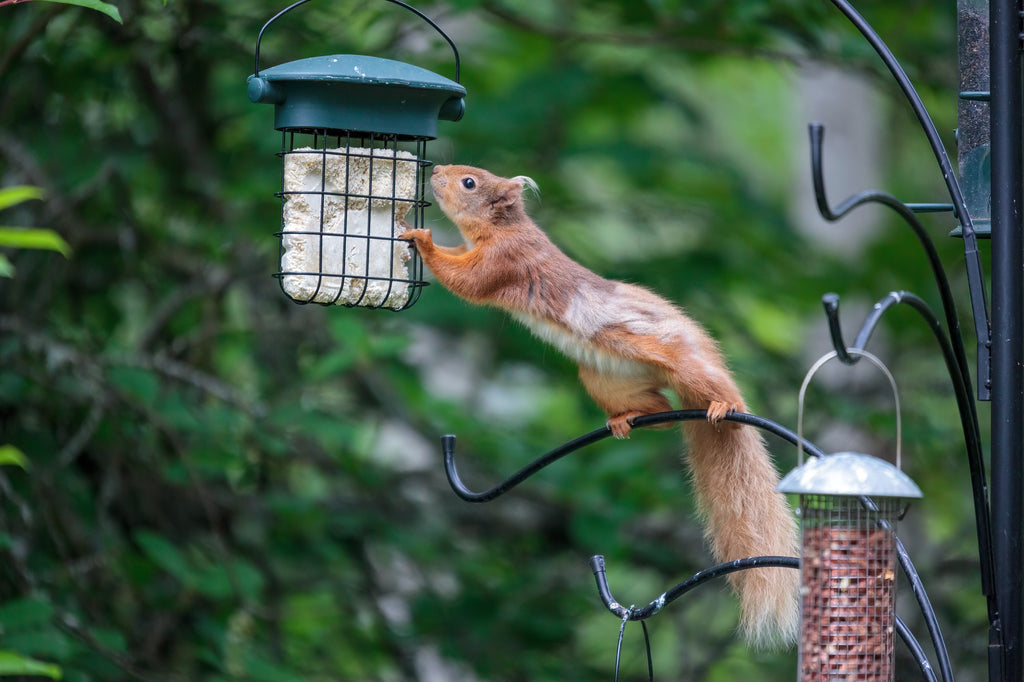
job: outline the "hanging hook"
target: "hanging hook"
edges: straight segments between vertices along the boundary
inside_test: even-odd
[[[644,621],[662,611],[665,607],[702,584],[736,571],[772,567],[800,569],[800,561],[797,557],[769,556],[752,557],[719,564],[698,572],[663,593],[643,607],[625,607],[614,598],[608,585],[604,555],[593,555],[589,562],[600,598],[606,609],[624,622],[634,620]],[[943,681],[952,682],[953,678],[944,642],[938,627],[937,617],[924,589],[922,581],[900,539],[896,537],[897,555],[901,568],[910,581],[913,593],[924,618],[938,658]],[[929,682],[936,682],[935,673],[920,644],[898,615],[895,622],[897,630]]]
[[[433,28],[449,44],[454,56],[454,79],[455,83],[460,83],[460,56],[456,44],[431,18],[418,9],[400,0],[386,0],[389,2],[404,8],[415,14]],[[284,14],[305,3],[310,0],[298,0],[278,12],[265,23],[258,34],[255,47],[254,66],[254,75],[259,77],[260,48],[263,35],[269,26]]]
[[[942,264],[933,242],[914,212],[904,203],[887,193],[871,190],[852,195],[837,205],[834,209],[830,206],[825,189],[822,158],[824,127],[821,123],[811,122],[808,127],[810,142],[812,180],[815,199],[819,212],[825,220],[832,222],[840,220],[857,207],[870,203],[880,204],[894,210],[911,228],[925,252],[930,267],[941,299],[950,337],[956,353],[959,370],[969,386],[970,378],[960,328],[959,319],[949,283]],[[977,259],[968,257],[966,262],[971,302],[978,345],[977,362],[979,378],[978,394],[980,399],[987,400],[989,393],[987,384],[990,374],[990,362],[989,351],[990,327],[982,273]]]
[[[865,320],[852,346],[846,346],[838,318],[839,296],[833,293],[825,294],[822,298],[833,346],[840,361],[854,365],[860,357],[847,351],[864,349],[883,314],[896,303],[910,306],[925,320],[940,348],[952,384],[963,431],[969,466],[978,532],[983,593],[991,598],[993,591],[994,573],[991,540],[991,525],[986,477],[976,406],[971,397],[972,390],[969,375],[966,371],[962,356],[952,342],[960,337],[946,334],[939,319],[924,300],[909,291],[891,292],[877,303]]]
[[[799,560],[795,557],[773,556],[762,556],[740,559],[719,564],[697,572],[690,577],[657,597],[645,606],[639,607],[625,607],[612,596],[607,579],[604,555],[596,555],[590,558],[590,564],[601,601],[608,610],[619,618],[635,621],[643,621],[657,614],[666,606],[695,588],[711,580],[737,571],[761,567],[799,568]]]
[[[466,501],[476,503],[487,502],[499,497],[556,461],[573,452],[610,436],[611,430],[606,426],[578,437],[550,451],[510,476],[497,485],[481,492],[474,492],[463,483],[457,469],[455,455],[456,435],[448,434],[441,437],[445,471],[450,485],[457,496]],[[723,420],[753,426],[769,432],[793,444],[797,444],[798,436],[788,428],[768,419],[747,413],[729,412]],[[707,419],[707,410],[691,409],[656,413],[639,416],[632,422],[635,428],[665,423]],[[804,441],[803,446],[811,456],[823,456],[823,452],[811,443]]]
[[[839,306],[839,295],[834,293],[823,294],[822,301],[826,314],[832,343],[838,358],[843,363],[849,365],[856,364],[861,358],[856,352],[852,354],[848,351],[864,350],[874,330],[884,314],[892,305],[903,302],[904,298],[914,297],[927,309],[926,304],[915,296],[904,291],[893,291],[876,303],[862,325],[853,345],[848,347],[844,341],[838,314]],[[946,341],[945,337],[941,333],[941,326],[937,326],[940,331],[940,343]],[[928,309],[928,317],[935,319]]]

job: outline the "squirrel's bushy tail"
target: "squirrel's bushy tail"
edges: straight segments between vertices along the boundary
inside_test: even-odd
[[[761,435],[752,427],[730,423],[687,422],[684,427],[689,447],[689,463],[697,504],[705,523],[705,533],[716,559],[723,562],[760,555],[799,556],[799,543],[795,517],[783,495],[775,491],[778,475]],[[748,642],[760,648],[789,644],[796,640],[799,620],[799,571],[789,568],[755,568],[731,573],[728,579],[739,596],[741,629]]]

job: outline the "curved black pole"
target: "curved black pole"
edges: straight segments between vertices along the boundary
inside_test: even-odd
[[[922,647],[910,631],[906,624],[899,616],[896,616],[895,622],[896,630],[899,635],[908,648],[928,682],[938,682],[934,671]],[[952,680],[952,677],[943,679]]]
[[[456,437],[450,433],[441,437],[445,471],[448,481],[456,495],[465,501],[478,503],[490,501],[506,493],[552,463],[573,452],[610,436],[611,430],[606,426],[578,437],[552,450],[521,469],[490,489],[480,492],[471,491],[462,481],[457,469],[454,452]],[[723,419],[763,429],[795,445],[799,440],[796,434],[782,425],[768,419],[747,413],[730,412]],[[636,428],[671,422],[707,419],[707,411],[694,409],[662,412],[637,417],[632,424]],[[821,450],[804,439],[803,444],[804,450],[812,456],[824,455]]]
[[[590,558],[590,565],[601,601],[610,612],[624,621],[643,621],[657,614],[666,606],[697,587],[713,579],[741,570],[768,567],[778,567],[799,569],[799,559],[792,557],[774,556],[752,557],[720,564],[698,572],[657,597],[645,606],[638,608],[634,606],[626,607],[616,600],[611,593],[607,579],[605,560],[602,555],[596,555]],[[896,616],[896,630],[909,649],[922,671],[930,682],[937,682],[934,671],[919,643],[902,620]],[[942,678],[947,682],[952,682],[952,676]]]
[[[591,562],[602,600],[613,614],[631,620],[643,620],[655,614],[668,604],[703,582],[735,571],[759,567],[798,567],[798,559],[790,557],[764,556],[747,558],[721,564],[697,573],[688,580],[667,591],[645,607],[638,609],[623,607],[612,598],[607,586],[603,557],[595,556]],[[457,470],[454,451],[456,436],[449,434],[441,437],[446,475],[454,492],[463,500],[477,503],[490,501],[504,494],[547,466],[575,451],[611,435],[610,429],[606,426],[574,439],[550,451],[495,486],[481,492],[473,492],[462,481]],[[919,576],[899,538],[897,538],[898,556],[900,564],[911,583],[925,619],[942,667],[944,682],[953,682],[947,654],[938,623]],[[725,420],[761,428],[795,445],[802,440],[794,432],[768,419],[751,414],[734,412],[726,415]],[[634,420],[634,429],[670,422],[707,419],[706,410],[681,410],[644,415]],[[918,644],[904,627],[900,633],[927,674],[931,669]],[[810,456],[824,456],[823,451],[803,439],[803,446]]]
[[[896,81],[915,114],[924,132],[942,173],[949,194],[954,206],[954,212],[961,226],[966,266],[977,337],[981,345],[979,349],[979,365],[984,347],[990,337],[990,328],[984,283],[984,277],[973,223],[951,162],[935,125],[914,86],[894,55],[878,34],[847,0],[831,0],[834,4],[861,33],[877,53]],[[981,375],[979,379],[983,391],[987,375]],[[981,395],[987,396],[987,391]]]
[[[853,365],[860,361],[861,356],[856,354],[850,354],[848,349],[862,350],[866,349],[866,344],[885,311],[894,304],[898,302],[899,293],[893,292],[875,304],[862,326],[852,347],[845,343],[838,313],[840,295],[831,292],[823,295],[822,300],[825,311],[832,344],[838,360],[847,365]]]
[[[943,333],[941,325],[923,300],[905,292],[894,292],[878,303],[865,321],[852,348],[863,349],[884,311],[897,302],[908,303],[925,318],[940,346],[952,381],[965,439],[974,500],[976,528],[978,536],[982,590],[986,598],[989,624],[999,623],[999,612],[995,571],[995,542],[992,534],[990,501],[976,405],[971,396],[971,381],[951,290],[940,260],[931,239],[912,210],[893,196],[880,192],[870,191],[851,196],[832,209],[826,195],[822,170],[822,146],[824,127],[813,122],[809,127],[811,150],[812,177],[816,202],[822,216],[828,221],[837,221],[856,208],[867,203],[879,203],[896,211],[911,227],[925,251],[940,294],[949,331],[948,337]],[[838,321],[838,295],[828,293],[823,299],[833,344],[840,359],[850,365],[858,359],[847,352]],[[977,325],[979,350],[978,355],[979,372],[983,383],[990,374],[986,317],[985,329]],[[988,394],[988,386],[979,386],[979,393],[983,396]],[[984,286],[971,282],[971,289]]]
[[[870,203],[880,204],[896,212],[911,228],[923,249],[936,283],[951,341],[956,355],[959,372],[969,387],[971,382],[958,314],[951,288],[942,263],[931,238],[913,211],[908,206],[891,195],[878,191],[866,191],[850,196],[833,209],[828,202],[823,173],[823,149],[824,125],[813,121],[809,126],[812,179],[816,204],[822,217],[831,222],[837,222],[858,207]],[[989,356],[987,350],[989,327],[987,309],[984,303],[984,285],[980,270],[973,275],[969,269],[968,273],[979,350],[978,354],[979,394],[986,397],[988,391],[986,383],[989,375]],[[980,289],[980,296],[975,296],[975,288]]]
[[[910,105],[924,132],[938,163],[949,194],[954,204],[954,211],[963,228],[965,236],[969,233],[974,236],[974,227],[952,165],[937,129],[927,109],[912,83],[893,53],[874,29],[847,0],[832,0],[833,3],[861,33],[877,53],[894,78]]]
[[[848,198],[832,210],[826,195],[822,170],[822,146],[824,127],[816,122],[809,125],[812,171],[815,199],[821,214],[826,220],[837,221],[856,208],[867,203],[879,203],[896,211],[912,229],[925,252],[939,292],[949,332],[947,338],[935,316],[921,298],[905,292],[893,293],[878,303],[865,322],[853,348],[863,348],[882,314],[895,302],[908,303],[926,319],[942,350],[952,382],[964,433],[973,493],[981,569],[982,591],[986,598],[990,625],[999,622],[995,569],[996,555],[991,523],[991,508],[976,404],[971,396],[971,381],[956,310],[948,280],[931,239],[911,209],[891,195],[875,191],[863,192]],[[987,313],[984,305],[978,310],[974,288],[984,289],[979,271],[973,274],[968,271],[974,305],[978,346],[979,395],[986,398],[989,387],[986,381],[990,374],[990,363]],[[838,322],[838,296],[830,293],[823,298],[833,343],[840,358],[845,362],[856,361],[846,350]],[[985,314],[985,327],[978,323],[980,314]]]
[[[607,588],[603,557],[596,556],[590,560],[603,602],[617,616],[634,620],[643,620],[655,614],[668,604],[703,582],[735,571],[758,567],[798,567],[798,559],[790,557],[764,556],[742,559],[718,565],[700,572],[666,592],[647,606],[637,610],[623,607],[614,600]],[[446,477],[456,495],[465,501],[478,503],[490,501],[504,494],[547,466],[575,451],[612,435],[607,426],[583,435],[550,451],[492,488],[481,492],[473,492],[462,481],[457,470],[454,451],[456,436],[449,434],[442,437]],[[942,667],[944,682],[953,682],[947,653],[935,614],[925,592],[923,584],[901,541],[897,538],[898,558],[905,574],[911,582],[915,596],[921,609]],[[761,428],[795,445],[801,440],[797,434],[773,421],[752,414],[732,412],[726,415],[725,420]],[[644,415],[634,420],[634,428],[670,422],[706,419],[706,410],[681,410]],[[902,635],[913,653],[920,652],[920,647],[904,626]],[[819,457],[825,454],[816,446],[803,439],[803,448],[809,455]],[[926,673],[931,670],[923,654],[918,659]]]
[[[762,556],[745,558],[719,564],[700,571],[660,595],[643,607],[624,606],[613,597],[608,586],[604,556],[596,555],[590,558],[590,566],[593,573],[600,598],[607,609],[617,617],[633,621],[645,620],[657,614],[666,606],[702,584],[711,580],[737,571],[755,568],[776,567],[799,569],[799,559],[794,557],[778,556]]]
[[[899,562],[905,574],[908,578],[914,595],[918,603],[932,641],[937,658],[941,675],[944,682],[953,682],[953,672],[946,645],[939,625],[937,616],[925,591],[923,583],[912,562],[907,551],[900,538],[896,536],[896,548]]]
[[[949,338],[943,332],[940,322],[924,300],[910,292],[900,291],[890,293],[876,304],[865,320],[852,346],[846,346],[839,320],[839,295],[832,293],[824,295],[822,301],[826,314],[833,345],[841,361],[852,364],[859,360],[859,356],[851,355],[847,350],[863,350],[883,314],[895,304],[906,304],[918,312],[928,325],[940,347],[953,387],[965,440],[974,501],[976,528],[978,537],[982,590],[988,601],[990,623],[997,615],[994,585],[994,566],[988,486],[979,424],[968,378],[958,365],[956,353]]]
[[[990,624],[999,618],[994,587],[994,561],[987,487],[982,448],[977,418],[969,386],[964,383],[964,373],[957,371],[956,355],[948,338],[943,334],[939,320],[922,299],[906,291],[893,292],[877,303],[864,322],[851,349],[863,349],[885,311],[897,303],[909,304],[925,319],[939,344],[953,384],[966,445],[971,474],[979,548],[980,568],[983,593],[986,597]],[[823,299],[833,343],[841,360],[840,348],[846,349],[838,317],[839,297],[835,294],[826,294]],[[926,621],[936,647],[943,679],[952,680],[952,672],[944,642],[936,620],[926,616]],[[915,570],[911,582],[920,602],[927,599]],[[903,569],[909,573],[913,570],[908,557]],[[902,557],[907,552],[900,541],[898,549]],[[926,610],[922,605],[922,613],[933,613],[929,604]],[[849,356],[853,362],[860,359],[856,356]]]

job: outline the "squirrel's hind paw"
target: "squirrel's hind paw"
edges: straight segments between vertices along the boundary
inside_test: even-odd
[[[724,419],[727,414],[736,410],[738,406],[720,401],[712,401],[707,409],[707,421],[711,423],[716,424]]]
[[[632,422],[634,418],[643,414],[640,412],[631,412],[613,416],[608,419],[606,423],[612,434],[617,439],[627,439],[633,427]]]

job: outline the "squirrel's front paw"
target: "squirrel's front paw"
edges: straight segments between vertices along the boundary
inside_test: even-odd
[[[400,239],[413,241],[418,245],[432,243],[432,235],[430,229],[412,229],[405,232],[398,237]]]

